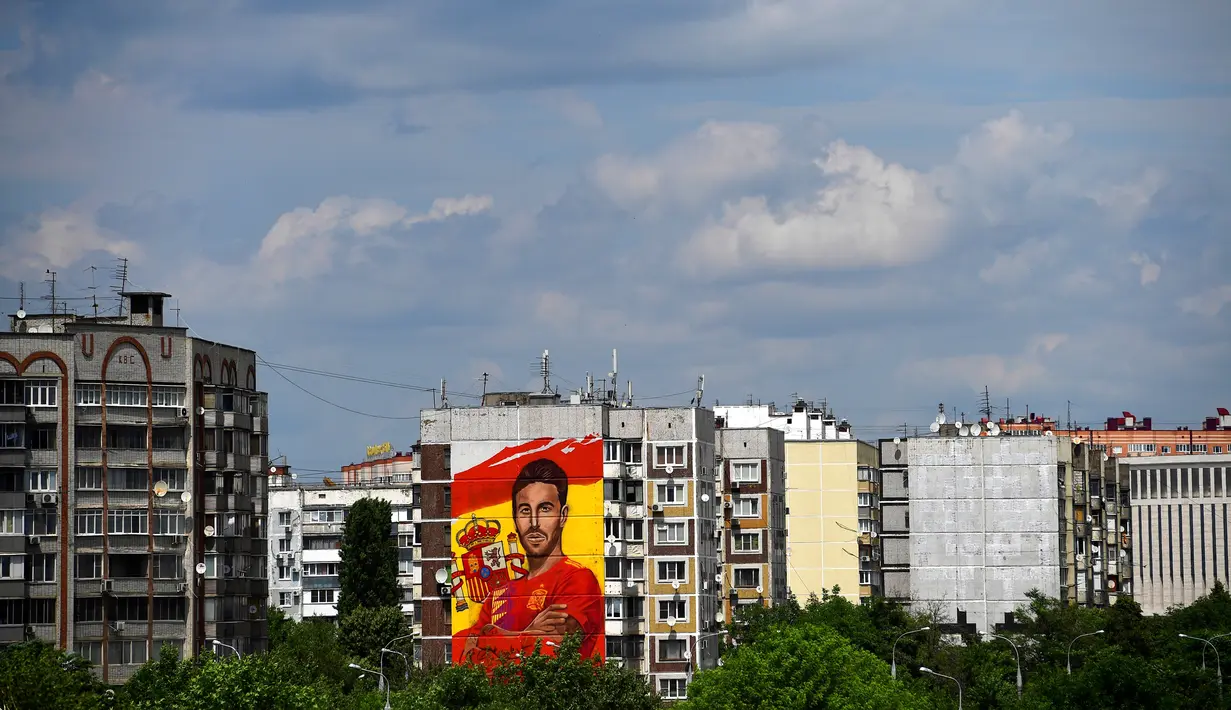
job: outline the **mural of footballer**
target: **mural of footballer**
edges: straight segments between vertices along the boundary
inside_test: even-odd
[[[514,524],[527,560],[528,574],[492,590],[483,601],[477,621],[470,627],[454,634],[454,649],[461,648],[460,662],[470,661],[486,665],[496,662],[499,656],[533,652],[537,641],[542,640],[544,652],[551,653],[550,646],[572,633],[581,632],[583,637],[580,653],[584,658],[606,650],[602,647],[605,616],[603,592],[592,570],[566,556],[562,548],[563,531],[568,520],[568,476],[555,461],[540,458],[526,464],[513,482],[511,500]]]

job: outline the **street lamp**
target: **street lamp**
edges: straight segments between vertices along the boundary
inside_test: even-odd
[[[1071,640],[1068,646],[1066,657],[1066,666],[1068,674],[1071,675],[1071,650],[1074,643],[1082,638],[1095,635],[1103,634],[1104,630],[1100,630],[1080,635]]]
[[[384,710],[391,710],[390,699],[390,689],[386,679],[384,677],[383,673],[372,671],[364,668],[354,663],[350,663],[347,667],[362,671],[366,673],[378,673],[378,674],[382,680],[386,680],[384,687],[386,694],[386,701]]]
[[[1216,646],[1212,643],[1212,639],[1208,639],[1192,636],[1181,633],[1178,636],[1186,639],[1199,641],[1207,645],[1214,650],[1216,658],[1216,664],[1220,698],[1222,694],[1222,688],[1223,682],[1222,677],[1220,657]],[[1204,659],[1203,661],[1203,671],[1205,668]]]
[[[1216,640],[1229,636],[1231,636],[1231,632],[1225,633],[1216,635],[1209,638],[1209,640],[1211,643]],[[1205,663],[1206,649],[1203,644],[1202,650],[1203,664],[1203,670],[1205,667]]]
[[[954,677],[938,673],[926,667],[921,667],[918,669],[922,672],[939,677],[948,679],[954,681],[958,685],[959,701],[959,705],[958,710],[962,710],[962,687],[960,682]]]
[[[1003,640],[1009,643],[1012,647],[1014,651],[1017,669],[1017,688],[1019,699],[1021,699],[1023,690],[1023,678],[1022,674],[1019,649],[1015,643],[1009,638],[988,632],[991,638]]]
[[[383,663],[383,655],[386,653],[394,654],[403,658],[404,664],[406,664],[406,670],[404,676],[404,680],[408,682],[409,680],[409,662],[405,653],[387,648],[382,648],[381,651],[382,658],[381,659]]]
[[[408,638],[412,638],[414,634],[409,634],[396,637],[388,642],[382,647],[380,659],[381,671],[383,674],[383,657],[385,652],[397,653],[398,652],[389,650],[395,642]],[[405,680],[409,681],[409,665],[408,663],[405,675]],[[406,658],[404,654],[400,654],[405,659]]]
[[[896,679],[896,646],[899,641],[906,636],[917,633],[925,632],[930,630],[931,626],[926,626],[919,629],[902,633],[895,640],[891,649],[891,674],[892,678]]]
[[[229,649],[234,652],[238,659],[242,659],[242,655],[238,649],[234,646],[224,643],[216,639],[212,640],[212,644],[215,648],[222,647]]]

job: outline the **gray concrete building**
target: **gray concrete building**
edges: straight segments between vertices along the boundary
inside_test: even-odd
[[[86,318],[62,313],[13,315],[8,333],[0,333],[0,583],[0,643],[38,637],[91,660],[104,682],[121,683],[166,644],[191,657],[219,641],[245,652],[262,650],[266,645],[267,553],[265,518],[268,420],[266,395],[257,388],[256,355],[250,350],[189,337],[185,328],[163,323],[163,293],[127,292],[119,316]]]
[[[1031,590],[1082,605],[1107,605],[1131,591],[1131,552],[1121,544],[1132,536],[1124,487],[1128,476],[1123,464],[1098,449],[1060,436],[958,436],[950,425],[935,437],[881,440],[883,573],[887,598],[910,602],[917,611],[938,610],[943,621],[968,630],[991,631],[1013,624],[1012,614]]]
[[[1164,613],[1170,606],[1189,604],[1208,592],[1217,581],[1231,585],[1231,474],[1231,455],[1140,456],[1127,460],[1130,471],[1131,528],[1124,527],[1120,551],[1131,550],[1131,556],[1119,568],[1127,572],[1135,566],[1136,582],[1134,597],[1145,613]]]

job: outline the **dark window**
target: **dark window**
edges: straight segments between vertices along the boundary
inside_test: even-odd
[[[29,599],[26,601],[27,607],[27,616],[26,623],[33,624],[53,624],[56,622],[55,607],[55,599]]]
[[[154,605],[154,621],[182,621],[186,620],[186,599],[183,597],[157,597],[153,599]]]
[[[76,427],[75,443],[77,448],[101,448],[101,426],[84,426],[80,425]]]
[[[54,425],[41,425],[30,428],[28,435],[28,445],[30,449],[43,450],[53,450],[58,448],[57,437],[57,427]]]
[[[24,383],[20,380],[7,379],[9,380],[0,380],[0,405],[20,405],[24,404]]]
[[[172,428],[164,427],[153,429],[153,448],[167,450],[181,450],[185,449],[185,440],[184,429],[177,427]]]
[[[149,605],[146,597],[122,597],[115,600],[115,611],[114,620],[121,621],[148,621]]]
[[[107,428],[107,447],[113,449],[145,449],[147,444],[146,428],[137,426],[116,426]]]
[[[101,622],[103,619],[103,606],[101,598],[84,598],[80,597],[75,600],[75,613],[74,617],[76,622]]]
[[[8,468],[0,469],[0,491],[9,492],[20,492],[25,490],[24,481],[24,469]]]

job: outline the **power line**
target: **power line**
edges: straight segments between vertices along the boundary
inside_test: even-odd
[[[336,373],[293,365],[273,363],[258,358],[261,363],[273,370],[281,370],[362,383],[434,394],[438,392],[438,388],[376,379],[340,373]],[[464,397],[476,399],[481,399],[481,395],[455,391],[449,393],[451,397]]]
[[[278,368],[270,367],[274,372],[287,382],[301,391],[317,400],[334,407],[354,414],[371,418],[386,420],[418,420],[422,417],[418,415],[410,416],[393,416],[373,414],[347,407],[324,398],[308,390],[292,380],[284,374]],[[265,361],[258,355],[257,358],[258,362],[268,365],[270,364]]]

